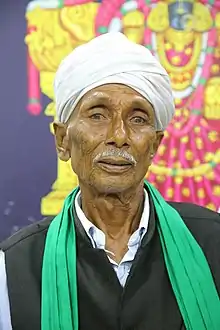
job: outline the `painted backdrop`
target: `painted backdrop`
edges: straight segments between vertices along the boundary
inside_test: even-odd
[[[55,72],[61,60],[73,49],[98,35],[112,31],[121,31],[135,42],[143,44],[155,54],[169,73],[174,93],[176,108],[175,117],[165,133],[165,137],[147,177],[161,192],[167,200],[185,201],[197,203],[215,210],[220,206],[220,21],[220,1],[208,0],[195,1],[117,0],[92,1],[86,0],[38,0],[30,2],[19,0],[19,6],[16,1],[9,0],[5,6],[1,5],[0,18],[4,25],[0,34],[2,38],[1,47],[1,104],[2,121],[1,132],[0,210],[2,215],[0,221],[0,239],[21,227],[45,216],[57,214],[62,206],[63,200],[70,190],[77,185],[77,177],[73,174],[69,163],[60,162],[56,157],[51,124],[55,117],[54,98],[52,84]],[[9,7],[12,3],[15,10],[11,11]]]

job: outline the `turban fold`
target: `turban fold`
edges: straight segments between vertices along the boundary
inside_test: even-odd
[[[66,123],[71,115],[80,99],[89,91],[96,87],[106,84],[117,83],[129,86],[140,94],[151,103],[154,109],[156,121],[156,130],[165,130],[174,115],[174,104],[171,85],[168,74],[151,52],[143,46],[132,42],[126,36],[121,33],[111,33],[105,34],[93,39],[87,43],[80,46],[73,50],[61,63],[55,76],[54,87],[57,117],[60,122]]]

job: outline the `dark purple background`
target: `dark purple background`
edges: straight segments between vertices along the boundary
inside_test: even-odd
[[[32,116],[26,111],[27,93],[26,47],[24,43],[24,39],[26,30],[25,11],[28,0],[0,0],[0,100],[1,104],[0,117],[0,241],[19,228],[41,218],[40,209],[40,198],[48,193],[48,190],[56,177],[56,157],[53,138],[49,131],[48,123],[51,120],[42,113],[39,117]],[[43,106],[47,104],[47,99],[43,99]]]

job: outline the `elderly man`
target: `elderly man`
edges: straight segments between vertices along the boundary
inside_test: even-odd
[[[171,88],[167,73],[147,49],[131,42],[121,33],[111,33],[99,37],[73,51],[61,64],[55,77],[55,92],[58,121],[54,125],[58,156],[64,161],[71,159],[72,168],[79,178],[79,187],[69,194],[59,215],[52,219],[46,219],[19,232],[1,245],[0,270],[1,285],[0,302],[0,329],[29,330],[140,330],[220,330],[220,303],[219,299],[220,285],[220,219],[218,214],[198,206],[178,203],[166,203],[157,190],[143,179],[161,141],[164,132],[174,113],[174,108]]]

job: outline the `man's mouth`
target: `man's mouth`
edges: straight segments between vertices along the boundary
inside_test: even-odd
[[[122,158],[102,158],[97,162],[98,166],[107,171],[108,172],[123,172],[131,168],[133,165],[132,163]]]

